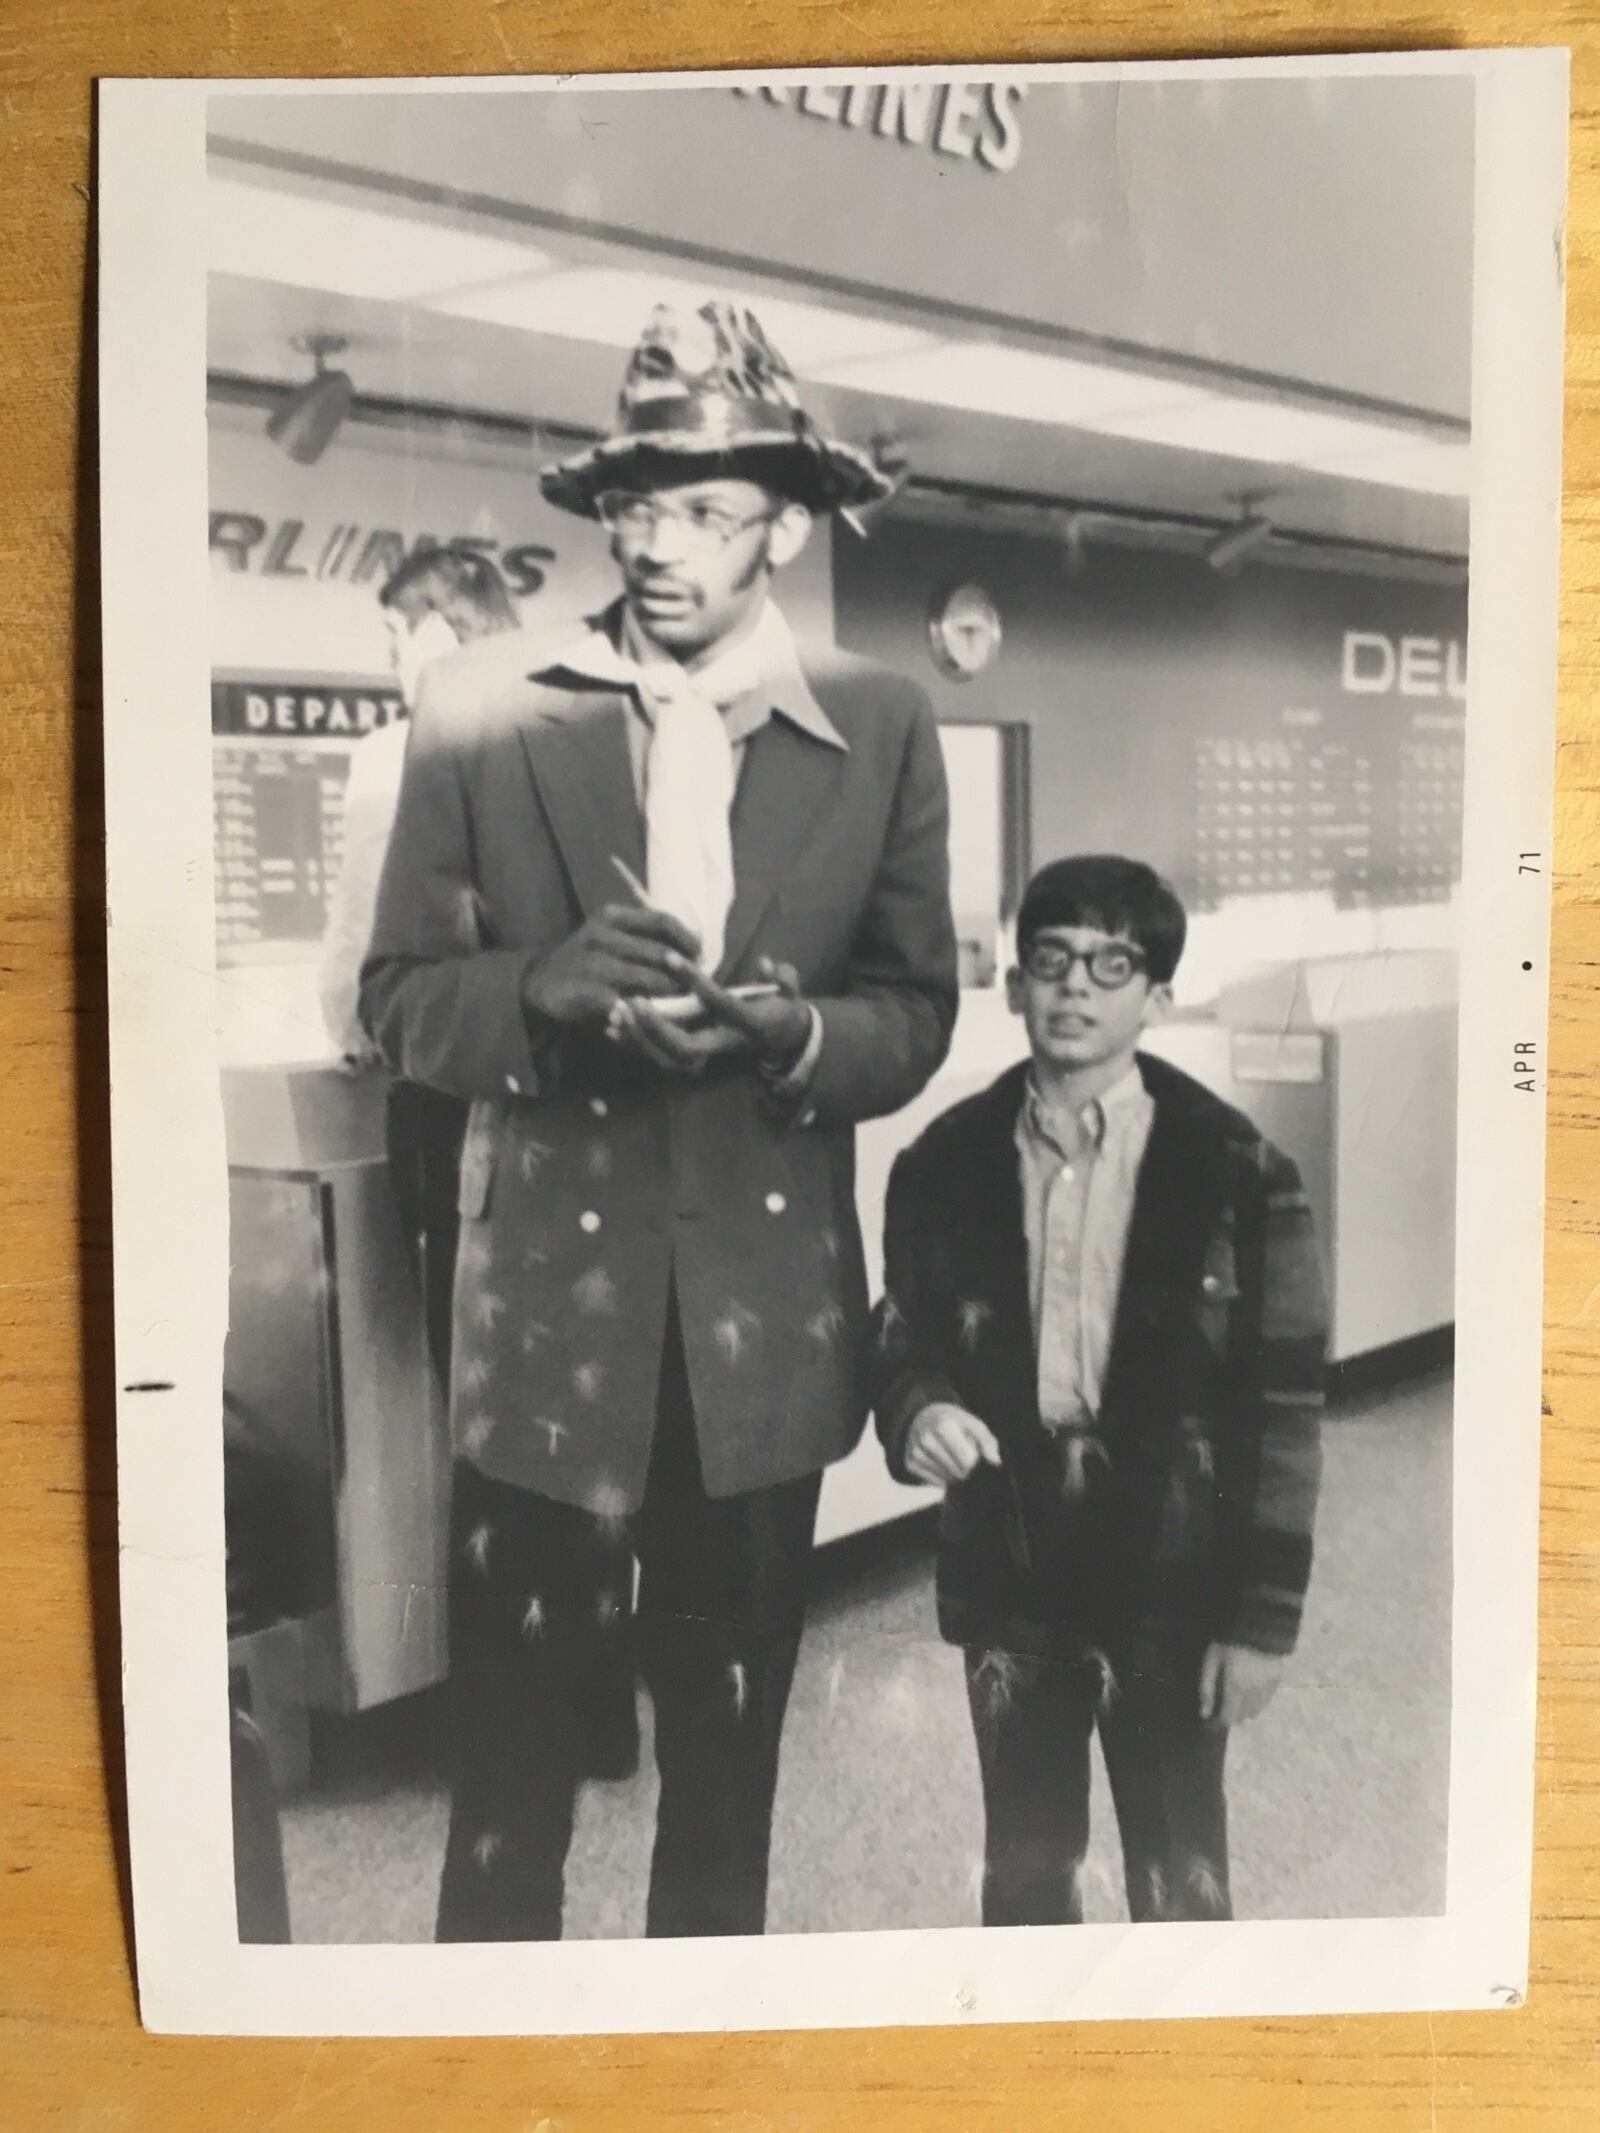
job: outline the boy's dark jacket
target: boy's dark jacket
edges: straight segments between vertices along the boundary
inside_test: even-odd
[[[1127,1665],[1186,1658],[1215,1638],[1281,1654],[1295,1645],[1309,1572],[1317,1491],[1326,1322],[1322,1280],[1306,1197],[1294,1165],[1245,1118],[1175,1067],[1137,1055],[1155,1113],[1137,1187],[1098,1428],[1053,1439],[1040,1422],[1015,1128],[1029,1070],[1025,1062],[935,1120],[893,1166],[886,1209],[885,1293],[875,1325],[875,1410],[891,1469],[904,1479],[904,1438],[917,1413],[934,1400],[957,1403],[989,1424],[1004,1456],[948,1490],[941,1514],[938,1584],[940,1629],[952,1642],[1060,1658],[1107,1654]]]

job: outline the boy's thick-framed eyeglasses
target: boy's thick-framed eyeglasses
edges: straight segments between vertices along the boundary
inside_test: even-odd
[[[773,522],[781,507],[770,506],[742,517],[711,501],[694,501],[684,505],[666,503],[658,496],[608,491],[596,500],[597,514],[608,530],[635,542],[654,538],[662,522],[674,524],[685,547],[705,551],[718,549],[757,524]]]
[[[1120,989],[1148,966],[1144,952],[1131,944],[1117,943],[1104,944],[1087,951],[1079,951],[1053,942],[1034,942],[1021,953],[1022,967],[1028,976],[1042,983],[1059,983],[1068,979],[1075,964],[1082,963],[1092,983],[1104,990]]]

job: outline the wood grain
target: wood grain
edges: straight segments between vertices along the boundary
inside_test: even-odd
[[[1585,8],[1482,3],[1435,10],[1139,0],[1081,0],[1069,15],[1025,0],[773,4],[775,0],[343,0],[10,0],[0,24],[0,435],[0,644],[5,708],[0,776],[0,1195],[0,1415],[6,1483],[0,1537],[0,1813],[0,2123],[89,2129],[474,2128],[556,2133],[694,2127],[782,2133],[801,2128],[1149,2128],[1567,2128],[1600,2124],[1600,1655],[1594,1605],[1600,1545],[1596,1330],[1600,1328],[1600,1134],[1594,980],[1600,956],[1600,306],[1596,22]],[[85,278],[92,179],[91,80],[96,74],[331,75],[1105,56],[1562,42],[1575,46],[1568,461],[1550,1122],[1542,1652],[1534,1982],[1528,2007],[1502,2015],[514,2043],[228,2042],[151,2039],[137,2027],[121,1898],[119,1777],[97,667]]]

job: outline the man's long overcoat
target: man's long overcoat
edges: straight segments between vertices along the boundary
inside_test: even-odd
[[[937,732],[924,694],[909,681],[832,650],[772,684],[772,716],[746,742],[732,820],[736,889],[720,976],[748,980],[763,954],[792,963],[823,1021],[821,1054],[803,1104],[784,1109],[746,1060],[686,1082],[643,1065],[594,1030],[530,1033],[520,997],[525,974],[602,906],[627,900],[613,857],[644,876],[644,829],[629,762],[627,696],[552,664],[485,701],[423,687],[360,991],[363,1020],[395,1072],[472,1101],[461,1181],[452,1414],[456,1448],[489,1475],[620,1520],[643,1496],[670,1288],[680,1308],[705,1484],[718,1497],[815,1472],[854,1447],[866,1417],[867,1295],[854,1195],[854,1123],[901,1107],[925,1085],[947,1052],[957,1001],[957,959],[949,896],[947,793]],[[815,736],[819,706],[843,747]]]

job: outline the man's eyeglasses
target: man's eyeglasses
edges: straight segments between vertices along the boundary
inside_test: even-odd
[[[1029,977],[1041,983],[1060,983],[1068,979],[1074,966],[1081,962],[1093,984],[1104,990],[1119,989],[1147,967],[1147,959],[1142,950],[1130,944],[1115,942],[1103,944],[1087,951],[1078,951],[1058,943],[1037,940],[1022,951],[1022,967]]]
[[[772,522],[781,507],[770,507],[742,517],[711,501],[692,501],[686,505],[670,504],[656,496],[611,492],[598,497],[596,508],[601,521],[612,532],[636,543],[654,538],[663,522],[674,524],[685,548],[704,552],[720,548],[754,525]]]

